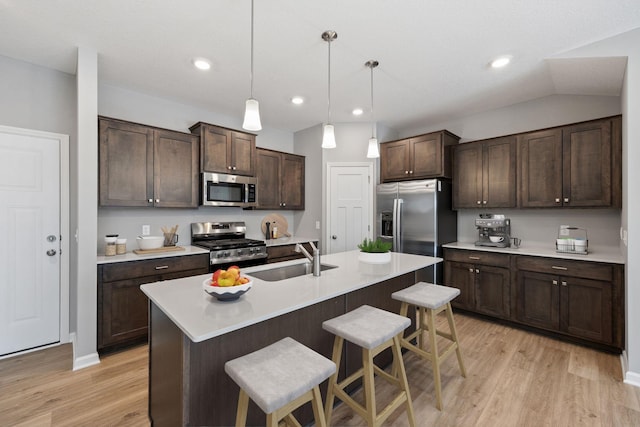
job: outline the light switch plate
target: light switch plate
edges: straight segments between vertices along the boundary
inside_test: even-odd
[[[142,228],[142,235],[150,235],[150,226],[148,225],[143,225]]]

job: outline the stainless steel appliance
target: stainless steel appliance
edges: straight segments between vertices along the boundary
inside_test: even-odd
[[[442,244],[457,241],[457,213],[451,209],[451,185],[448,181],[433,179],[382,184],[377,186],[376,209],[376,232],[377,238],[391,242],[395,252],[442,257]],[[421,274],[420,280],[442,284],[442,263],[438,263],[435,268],[431,267]]]
[[[475,219],[475,225],[478,230],[478,239],[475,243],[476,246],[502,247],[510,247],[511,238],[510,219],[504,217],[504,215],[492,214],[481,214],[479,218]]]
[[[244,222],[200,222],[191,224],[191,244],[210,250],[210,271],[212,272],[220,268],[224,268],[234,265],[242,267],[265,264],[267,256],[265,241],[245,238],[246,226]]]
[[[202,173],[201,188],[201,205],[208,206],[234,206],[246,208],[256,206],[257,196],[257,178],[237,175],[232,175],[212,173]]]

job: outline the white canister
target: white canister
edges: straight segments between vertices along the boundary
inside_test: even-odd
[[[106,236],[105,239],[105,255],[108,256],[112,256],[116,255],[116,248],[117,236]]]
[[[126,239],[124,238],[120,238],[116,240],[116,254],[121,255],[126,253]]]

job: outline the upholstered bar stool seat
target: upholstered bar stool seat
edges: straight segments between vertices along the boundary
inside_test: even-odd
[[[244,426],[246,422],[249,396],[267,415],[267,426],[277,426],[280,420],[285,419],[292,425],[299,425],[291,413],[295,409],[310,401],[312,402],[316,426],[326,426],[319,385],[336,371],[336,366],[333,362],[291,338],[287,337],[275,343],[254,352],[227,362],[224,370],[240,387],[236,422],[236,426]]]
[[[352,311],[332,319],[323,322],[323,328],[335,335],[333,354],[333,361],[339,368],[343,344],[345,339],[362,348],[363,367],[338,384],[337,380],[339,372],[337,371],[330,377],[325,408],[325,418],[330,424],[334,398],[337,397],[365,419],[370,427],[381,425],[396,408],[405,404],[410,426],[415,425],[412,403],[401,352],[400,339],[403,332],[411,323],[407,317],[369,306],[364,305]],[[374,379],[375,374],[396,385],[399,391],[397,396],[382,411],[378,412],[376,406]],[[393,375],[387,373],[373,363],[373,358],[387,348],[392,348],[393,358]],[[363,377],[365,404],[362,405],[354,400],[344,389],[356,380]]]
[[[401,343],[402,347],[414,352],[421,357],[431,362],[433,367],[436,398],[436,406],[440,411],[442,407],[442,400],[440,370],[441,363],[455,351],[462,376],[467,377],[461,353],[454,320],[450,302],[460,294],[460,289],[423,282],[420,282],[412,286],[392,294],[392,298],[401,301],[400,315],[407,316],[409,305],[415,306],[417,313],[417,327],[415,332],[402,338]],[[446,312],[449,328],[449,332],[438,330],[435,324],[435,316],[442,311]],[[444,337],[452,343],[440,354],[437,343],[437,336]],[[428,352],[423,337],[424,332],[428,333],[430,345]],[[413,343],[417,337],[417,346]]]

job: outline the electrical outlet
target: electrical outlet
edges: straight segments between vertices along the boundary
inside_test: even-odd
[[[143,225],[142,228],[142,235],[150,235],[150,225]]]
[[[316,221],[315,224],[316,231],[317,230],[321,229],[320,228],[320,221]]]

